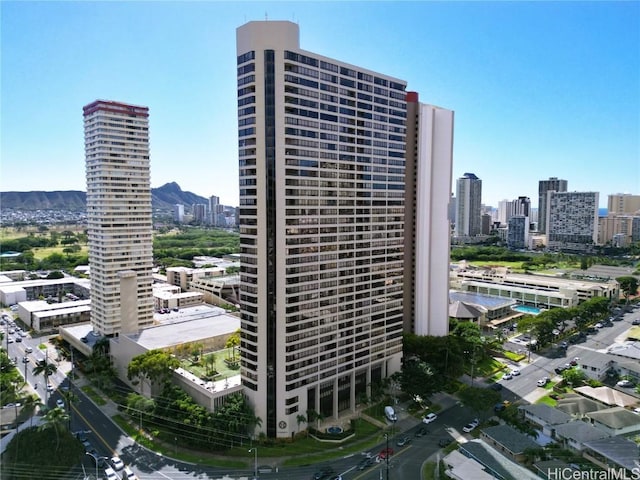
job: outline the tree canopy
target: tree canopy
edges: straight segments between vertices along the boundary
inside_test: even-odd
[[[128,366],[127,376],[129,380],[148,381],[151,385],[155,384],[160,385],[167,383],[171,379],[172,371],[180,366],[180,361],[169,353],[161,350],[155,349],[134,357],[131,361]]]

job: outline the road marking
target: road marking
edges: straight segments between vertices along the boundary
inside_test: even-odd
[[[93,433],[103,444],[106,447],[107,451],[111,451],[114,456],[117,455],[117,452],[111,448],[104,438],[94,429],[93,428]],[[92,426],[92,423],[88,421],[84,415],[72,404],[71,407],[76,413],[79,417],[83,419],[84,423],[88,426]]]

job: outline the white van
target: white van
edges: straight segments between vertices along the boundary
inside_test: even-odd
[[[396,422],[397,420],[397,416],[392,406],[385,406],[384,411],[385,415],[388,420],[392,422]]]

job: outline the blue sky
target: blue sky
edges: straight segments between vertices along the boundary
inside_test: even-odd
[[[250,20],[293,20],[300,25],[301,48],[406,80],[409,90],[419,91],[421,101],[455,110],[454,180],[469,171],[483,180],[483,203],[496,206],[499,200],[526,195],[537,205],[537,181],[552,176],[568,179],[569,191],[600,191],[600,206],[606,206],[608,194],[622,192],[640,194],[640,2],[226,2],[1,2],[0,191],[59,190],[85,190],[82,106],[100,98],[149,106],[150,110],[151,172],[153,188],[175,180],[183,189],[203,196],[218,195],[224,205],[238,204],[235,60],[235,28]]]

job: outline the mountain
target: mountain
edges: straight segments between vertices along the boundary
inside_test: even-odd
[[[32,191],[28,192],[0,192],[0,208],[5,209],[28,210],[58,210],[81,211],[86,210],[86,193],[82,191]],[[182,204],[188,207],[196,203],[200,204],[209,202],[206,198],[190,192],[184,192],[176,182],[170,182],[158,188],[152,188],[152,205],[155,210],[171,210],[175,204]]]

